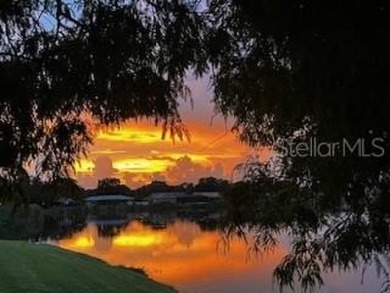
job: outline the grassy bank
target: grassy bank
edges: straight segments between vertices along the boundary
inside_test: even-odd
[[[126,269],[118,267],[113,267],[99,260],[83,255],[71,252],[55,247],[47,245],[33,244],[21,241],[6,241],[0,240],[0,287],[2,293],[15,292],[32,292],[36,293],[40,292],[57,293],[70,292],[119,293],[124,292],[128,293],[137,292],[156,292],[160,293],[169,292],[176,292],[171,288],[157,283],[142,274]]]

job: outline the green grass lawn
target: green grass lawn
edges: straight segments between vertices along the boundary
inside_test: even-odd
[[[158,283],[150,279],[144,275],[125,268],[111,266],[100,260],[84,255],[64,250],[60,248],[48,245],[35,244],[19,241],[6,241],[0,240],[0,293],[17,292],[25,293],[32,292],[64,293],[62,292],[76,293],[80,292],[85,293],[89,292],[93,293],[150,292],[154,293],[175,292],[175,290],[167,286]]]

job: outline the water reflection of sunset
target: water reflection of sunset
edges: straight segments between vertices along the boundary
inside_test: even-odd
[[[113,246],[124,247],[146,247],[155,245],[160,243],[164,240],[158,235],[148,234],[144,235],[121,235],[113,239]]]
[[[95,242],[93,238],[89,237],[81,236],[82,237],[77,238],[74,243],[71,247],[78,248],[84,248],[91,247],[95,245]]]
[[[272,270],[284,254],[284,249],[278,248],[272,253],[257,259],[253,258],[248,260],[247,255],[248,247],[244,242],[237,239],[232,240],[227,251],[226,250],[217,231],[202,231],[197,224],[185,221],[177,221],[162,229],[155,230],[138,222],[132,222],[114,238],[106,238],[99,236],[97,226],[89,225],[82,231],[74,235],[69,239],[59,241],[58,245],[64,248],[88,254],[102,259],[111,264],[144,268],[152,278],[178,287],[192,285],[211,278],[217,280],[221,277],[221,284],[228,283],[226,276],[231,276],[231,280],[241,275],[245,280],[252,277],[260,283],[266,280],[266,284],[270,284]]]

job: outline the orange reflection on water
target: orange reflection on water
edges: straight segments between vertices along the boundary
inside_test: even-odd
[[[113,240],[113,245],[116,246],[138,247],[136,246],[144,247],[151,246],[162,242],[162,238],[161,238],[156,235],[123,235],[119,236]]]
[[[273,269],[285,253],[283,247],[277,247],[273,252],[258,259],[254,257],[248,260],[248,246],[242,241],[238,239],[231,239],[228,249],[222,242],[220,233],[216,231],[202,231],[196,223],[178,220],[163,229],[157,230],[136,221],[132,222],[116,236],[112,238],[106,238],[99,236],[97,226],[90,224],[82,231],[74,235],[69,239],[60,240],[58,245],[64,248],[91,255],[104,260],[111,264],[143,268],[152,278],[177,287],[186,286],[207,280],[212,278],[215,282],[224,282],[228,279],[252,277],[260,282],[265,280],[269,283]]]
[[[78,238],[77,238],[73,244],[72,247],[77,248],[84,248],[91,247],[95,245],[95,242],[93,238],[89,237],[82,236]]]

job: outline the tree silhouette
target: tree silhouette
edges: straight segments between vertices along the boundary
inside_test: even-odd
[[[389,33],[389,5],[384,1],[266,1],[215,0],[210,3],[211,20],[213,28],[209,34],[210,60],[217,68],[212,76],[215,89],[215,100],[218,111],[235,117],[234,129],[240,136],[241,140],[253,146],[265,145],[272,146],[276,155],[275,160],[266,165],[251,161],[243,166],[247,186],[237,186],[227,194],[230,222],[226,231],[242,235],[245,222],[259,232],[259,247],[263,249],[270,243],[269,230],[276,232],[286,226],[297,238],[290,252],[274,273],[280,285],[289,285],[298,280],[305,289],[322,282],[321,271],[339,268],[345,270],[377,261],[380,271],[386,275],[385,291],[389,291],[388,264],[389,240],[387,224],[390,217],[389,211],[382,206],[389,194],[390,157],[389,152],[389,79],[388,68],[390,64],[389,45],[383,37]],[[355,143],[358,138],[365,138],[367,153],[372,153],[372,140],[379,138],[385,153],[379,157],[366,157],[354,154],[344,156],[339,153],[330,157],[296,156],[290,152],[281,154],[284,146],[295,149],[300,142],[308,145],[313,137],[325,142],[339,142],[344,140]],[[344,220],[336,219],[343,212],[349,216]],[[245,198],[256,204],[254,208]]]
[[[346,1],[339,3],[332,1],[263,1],[213,0],[203,4],[199,1],[116,0],[108,1],[56,1],[33,0],[2,3],[0,7],[0,85],[2,89],[0,121],[0,164],[3,175],[21,176],[28,162],[35,161],[36,173],[50,178],[67,174],[69,168],[92,142],[91,121],[106,124],[119,123],[126,119],[148,118],[162,124],[164,136],[168,132],[181,138],[188,134],[177,112],[178,98],[190,95],[183,81],[187,70],[192,69],[199,76],[211,68],[217,111],[235,118],[235,129],[243,141],[251,145],[274,145],[279,138],[291,138],[298,129],[328,139],[376,136],[386,138],[385,147],[389,146],[387,134],[389,100],[386,96],[389,89],[387,69],[389,64],[388,43],[384,42],[389,20],[388,4],[383,1],[358,2]]]
[[[331,137],[365,135],[370,130],[377,134],[382,134],[389,122],[387,113],[390,103],[388,98],[389,86],[387,69],[390,62],[389,47],[383,36],[389,32],[389,7],[386,1],[300,1],[281,1],[263,0],[259,1],[213,0],[210,5],[214,29],[209,38],[211,61],[219,67],[213,77],[215,89],[215,101],[222,112],[236,116],[236,126],[243,140],[251,144],[272,143],[272,139],[289,135],[295,130],[303,127],[305,121],[316,125],[321,134]],[[273,132],[269,133],[271,125]]]
[[[120,179],[116,178],[105,178],[98,181],[98,184],[96,189],[90,192],[92,194],[104,194],[113,195],[113,194],[130,195],[131,193],[131,189],[124,184],[121,184]]]
[[[0,86],[2,90],[0,96],[0,164],[2,177],[17,178],[24,172],[27,163],[34,162],[35,173],[46,178],[68,175],[69,168],[86,149],[92,141],[91,121],[107,125],[130,119],[148,118],[162,124],[164,136],[167,131],[182,138],[188,134],[177,112],[178,97],[188,98],[189,92],[183,81],[187,69],[192,68],[198,74],[203,73],[206,67],[204,52],[200,46],[201,18],[195,11],[197,6],[196,1],[155,1],[151,0],[137,1],[61,1],[28,0],[24,1],[5,1],[0,4]]]
[[[222,192],[228,188],[229,184],[230,183],[226,180],[213,177],[204,177],[199,179],[198,183],[194,186],[193,190],[196,191],[205,191]]]

